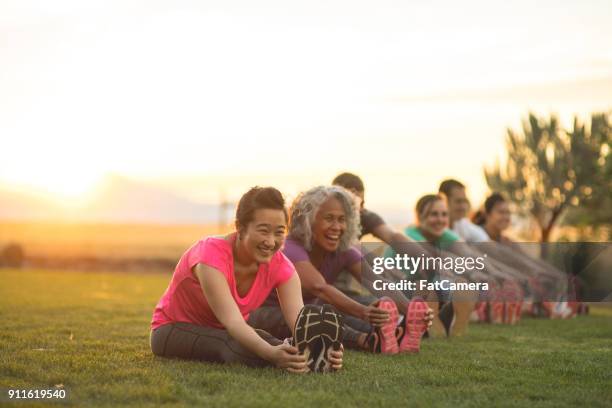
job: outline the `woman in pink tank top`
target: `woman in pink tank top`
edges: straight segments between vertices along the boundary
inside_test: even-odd
[[[259,307],[273,290],[277,290],[287,325],[294,328],[304,314],[300,281],[293,265],[280,250],[283,245],[287,228],[287,214],[281,193],[277,189],[255,187],[248,191],[239,202],[236,215],[236,232],[224,237],[208,237],[197,242],[183,254],[176,267],[168,287],[155,308],[151,325],[151,347],[154,354],[165,357],[177,357],[223,363],[237,362],[252,366],[273,365],[292,372],[323,371],[317,368],[338,369],[342,366],[342,349],[338,346],[324,350],[326,354],[316,363],[304,355],[305,347],[298,348],[273,336],[262,330],[255,330],[246,323],[250,312]]]

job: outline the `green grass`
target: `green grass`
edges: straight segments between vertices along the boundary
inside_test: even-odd
[[[516,327],[472,325],[467,338],[425,341],[419,355],[380,356],[348,351],[345,356],[345,367],[342,372],[329,375],[290,375],[275,369],[258,369],[155,358],[148,349],[148,326],[154,305],[168,283],[169,275],[119,274],[0,270],[0,388],[46,388],[62,383],[70,395],[69,404],[76,406],[167,405],[288,407],[416,406],[609,406],[612,399],[612,315],[609,309],[595,309],[592,315],[568,321],[554,321],[525,319]]]

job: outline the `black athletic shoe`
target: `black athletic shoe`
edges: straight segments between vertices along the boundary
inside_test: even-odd
[[[296,321],[293,341],[300,353],[305,355],[309,368],[313,372],[327,372],[332,371],[331,365],[327,358],[329,349],[332,348],[336,350],[340,349],[342,339],[344,334],[343,317],[333,306],[329,305],[318,306],[314,305],[306,305],[300,312]]]
[[[452,302],[447,302],[441,306],[438,315],[441,322],[442,322],[446,332],[447,338],[451,333],[451,328],[453,323],[454,317],[454,310]]]

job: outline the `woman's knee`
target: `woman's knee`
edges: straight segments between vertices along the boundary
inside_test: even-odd
[[[169,325],[165,325],[155,329],[153,329],[150,334],[150,345],[152,353],[157,356],[165,356],[166,351],[165,349],[168,338],[173,328]]]
[[[291,332],[284,319],[281,309],[277,307],[261,307],[251,313],[250,317],[248,322],[253,328],[263,330],[271,334],[277,338],[291,337]]]

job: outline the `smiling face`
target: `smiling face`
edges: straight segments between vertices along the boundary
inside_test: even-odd
[[[283,245],[287,228],[287,224],[284,212],[282,210],[270,209],[256,209],[253,215],[253,220],[245,227],[241,228],[239,244],[244,249],[244,253],[248,255],[253,261],[260,263],[266,263],[270,261],[272,257]]]
[[[470,206],[469,201],[467,198],[465,188],[457,187],[452,188],[450,195],[448,198],[449,216],[452,221],[456,221],[461,219],[467,217],[469,210]]]
[[[419,227],[425,235],[434,238],[440,238],[449,224],[449,218],[448,209],[445,201],[438,199],[429,205],[422,214],[419,214]]]
[[[510,209],[508,203],[504,201],[501,201],[496,203],[486,217],[486,225],[492,229],[501,232],[508,228],[510,224],[511,214]]]
[[[328,252],[333,252],[337,250],[339,246],[341,238],[346,229],[346,216],[345,211],[340,201],[334,197],[330,197],[320,206],[315,218],[312,228],[313,244]]]

